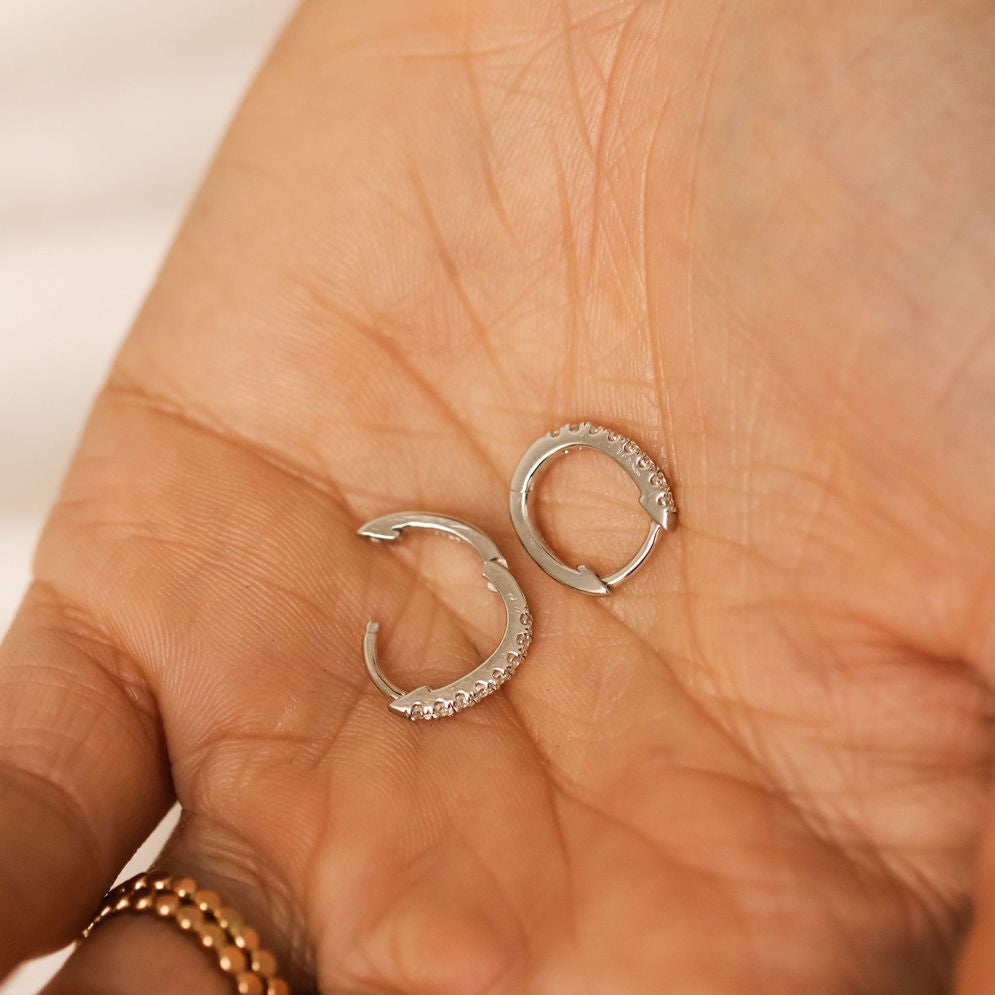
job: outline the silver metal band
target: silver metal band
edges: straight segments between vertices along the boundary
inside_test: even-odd
[[[677,508],[663,471],[634,441],[610,429],[586,421],[562,426],[535,441],[521,458],[512,478],[509,506],[511,518],[518,537],[533,560],[550,576],[562,584],[591,595],[606,595],[641,565],[652,550],[661,531],[671,531],[677,526]],[[532,518],[529,500],[534,487],[550,460],[562,456],[579,447],[591,448],[612,458],[629,475],[640,491],[640,502],[650,519],[649,530],[642,544],[628,563],[604,578],[583,564],[575,568],[567,566],[545,541]]]
[[[368,674],[378,689],[391,699],[389,710],[413,720],[447,717],[477,703],[495,691],[512,676],[527,653],[532,639],[532,617],[522,591],[509,570],[506,561],[493,541],[478,529],[457,519],[423,512],[399,512],[372,520],[358,529],[358,534],[376,541],[396,541],[407,528],[428,529],[458,538],[473,547],[483,561],[482,574],[491,589],[503,599],[507,616],[504,634],[495,650],[480,664],[464,676],[438,689],[422,686],[406,693],[387,678],[380,668],[377,649],[378,621],[369,621],[362,646]]]

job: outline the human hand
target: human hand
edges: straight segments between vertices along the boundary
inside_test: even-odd
[[[988,6],[843,3],[507,5],[305,5],[249,96],[101,397],[39,549],[35,582],[0,654],[0,838],[3,842],[1,968],[70,937],[175,793],[185,812],[162,863],[214,885],[259,925],[299,985],[331,993],[836,993],[945,991],[973,898],[981,915],[959,995],[980,995],[994,985],[989,895],[975,865],[989,791],[995,411],[990,286],[995,270],[991,51],[995,21]],[[597,601],[557,586],[529,562],[507,522],[507,481],[525,446],[556,424],[588,417],[617,427],[668,463],[682,525],[617,595]],[[531,601],[537,635],[529,660],[499,695],[453,719],[411,726],[390,715],[359,660],[365,620],[384,621],[384,667],[406,687],[454,676],[491,648],[497,611],[471,554],[428,538],[377,550],[354,534],[368,517],[413,506],[466,518],[495,538]],[[551,542],[596,566],[617,566],[642,533],[642,511],[608,462],[576,456],[554,470],[540,492]],[[188,948],[154,924],[114,922],[94,933],[50,990],[148,992],[157,951]],[[192,990],[177,974],[155,991]]]

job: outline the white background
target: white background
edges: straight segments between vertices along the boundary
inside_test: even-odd
[[[0,631],[5,630],[27,582],[32,548],[92,398],[153,277],[182,213],[240,96],[293,4],[291,0],[172,0],[167,4],[136,3],[132,0],[4,0],[0,5]],[[49,958],[26,967],[0,987],[0,995],[35,995],[59,958]],[[159,844],[155,840],[135,860],[146,867]]]

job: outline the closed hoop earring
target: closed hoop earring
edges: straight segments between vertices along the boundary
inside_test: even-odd
[[[378,621],[368,621],[363,646],[364,659],[369,674],[375,686],[390,699],[389,710],[414,721],[447,717],[474,705],[498,689],[512,676],[527,653],[532,639],[532,617],[522,590],[508,569],[507,562],[491,539],[479,530],[458,519],[422,512],[401,512],[380,517],[365,523],[357,533],[374,541],[397,541],[406,528],[422,528],[442,533],[466,542],[480,555],[483,562],[482,574],[489,587],[502,598],[506,611],[505,631],[496,649],[481,663],[462,677],[438,689],[422,686],[406,693],[384,675],[379,665],[377,649]]]
[[[534,442],[519,461],[511,481],[510,514],[517,535],[532,559],[552,578],[562,584],[589,595],[607,595],[641,565],[652,550],[661,531],[672,531],[677,526],[677,508],[664,473],[636,442],[610,429],[587,421],[560,426]],[[629,475],[640,491],[640,504],[650,518],[648,534],[634,556],[625,566],[603,578],[583,564],[575,568],[567,566],[545,541],[532,518],[529,499],[534,487],[549,461],[582,447],[593,449],[610,457]]]

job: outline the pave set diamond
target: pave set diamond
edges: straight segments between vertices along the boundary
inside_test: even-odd
[[[506,653],[504,664],[493,668],[489,677],[485,679],[478,679],[466,687],[459,687],[450,695],[439,696],[432,699],[419,699],[413,702],[407,714],[412,721],[436,719],[450,716],[479,702],[497,690],[510,679],[526,656],[532,640],[532,614],[526,609],[519,614],[519,627],[514,636],[515,650]]]

